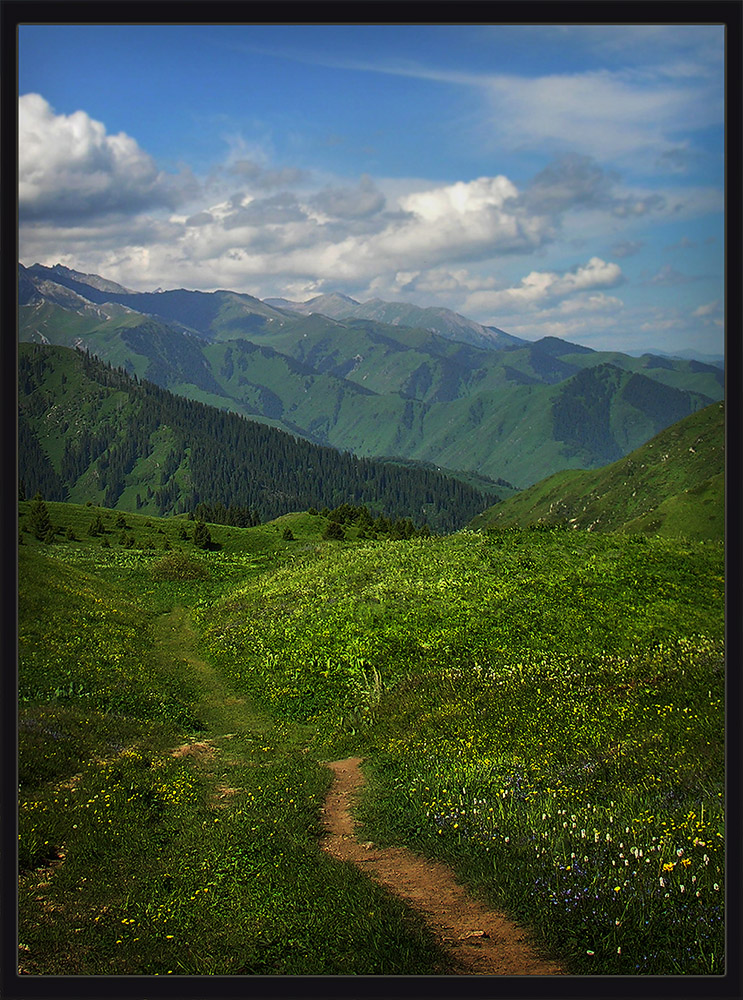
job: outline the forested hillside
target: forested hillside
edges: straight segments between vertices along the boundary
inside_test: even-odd
[[[21,345],[19,359],[20,478],[29,497],[39,490],[49,499],[100,503],[106,507],[162,514],[186,512],[203,503],[258,511],[261,521],[292,511],[359,503],[389,517],[407,517],[441,531],[456,529],[493,502],[493,496],[434,470],[364,459],[313,444],[276,429],[173,394],[145,380],[139,380],[84,353],[60,347]]]

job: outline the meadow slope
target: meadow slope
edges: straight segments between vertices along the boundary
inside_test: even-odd
[[[192,521],[128,515],[119,535],[118,512],[65,504],[48,504],[54,540],[38,541],[31,531],[31,502],[21,503],[20,756],[21,965],[31,974],[277,974],[430,974],[447,969],[447,960],[416,913],[319,849],[320,808],[331,777],[321,761],[363,755],[368,788],[358,813],[363,835],[381,846],[395,843],[451,865],[473,894],[531,928],[540,946],[575,974],[719,974],[724,968],[724,767],[723,548],[719,542],[549,529],[500,530],[401,540],[358,538],[349,525],[344,541],[323,540],[329,519],[318,514],[288,515],[275,524],[243,529],[211,524],[212,551],[195,547]],[[87,528],[99,514],[105,533],[90,536]]]

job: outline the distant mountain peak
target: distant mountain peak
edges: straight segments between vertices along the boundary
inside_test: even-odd
[[[85,285],[100,291],[121,294],[134,294],[132,290],[111,280],[102,277],[96,274],[89,274],[73,270],[59,263],[49,267],[35,263],[26,269],[28,273],[48,280],[55,281],[68,287],[70,282],[80,285]]]
[[[499,349],[522,345],[526,342],[495,327],[487,327],[443,307],[422,307],[403,301],[390,302],[377,297],[362,303],[342,293],[332,292],[317,296],[302,303],[281,299],[265,300],[268,304],[292,310],[303,314],[318,313],[335,320],[366,319],[394,326],[424,329],[450,340],[456,340],[486,349]]]

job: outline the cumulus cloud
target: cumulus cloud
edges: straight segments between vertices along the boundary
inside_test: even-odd
[[[619,175],[603,170],[591,156],[570,153],[559,157],[544,168],[535,176],[522,196],[524,202],[528,207],[538,211],[554,213],[576,208],[609,208],[614,200],[612,189]]]
[[[308,173],[300,168],[292,167],[286,167],[274,169],[266,167],[253,160],[247,159],[240,159],[231,163],[228,169],[229,173],[238,176],[254,188],[267,190],[296,185],[308,177]]]
[[[67,218],[83,219],[98,215],[135,212],[158,207],[174,207],[186,190],[194,191],[194,181],[186,175],[177,179],[160,172],[152,158],[138,146],[136,141],[124,133],[108,134],[104,125],[80,110],[68,115],[58,115],[41,95],[31,93],[21,96],[19,102],[19,212],[22,219]]]
[[[486,310],[527,310],[575,293],[593,289],[614,287],[624,281],[621,268],[613,262],[608,262],[593,256],[586,264],[564,273],[532,271],[523,278],[518,286],[496,290],[477,290],[467,297],[465,308],[477,311]]]
[[[370,176],[365,174],[361,177],[357,188],[341,187],[330,187],[320,192],[311,199],[311,204],[329,217],[344,218],[365,218],[380,212],[385,207],[386,199],[376,186]]]
[[[226,230],[244,227],[280,226],[292,223],[305,221],[307,216],[295,195],[288,192],[281,192],[266,198],[241,200],[239,204],[235,205],[233,210],[222,219],[222,224]]]
[[[257,199],[241,192],[208,209],[212,222],[202,215],[188,230],[188,254],[209,264],[210,269],[225,257],[225,267],[238,260],[244,274],[282,274],[290,280],[331,280],[337,286],[347,282],[366,283],[381,275],[405,274],[410,276],[458,260],[478,260],[497,254],[525,253],[539,247],[551,238],[553,231],[548,217],[528,213],[516,200],[517,188],[503,176],[434,187],[399,195],[381,211],[374,211],[383,204],[373,183],[362,179],[357,188],[327,188],[317,195],[304,198],[287,192]]]
[[[205,225],[214,221],[213,215],[207,211],[201,211],[189,217],[185,221],[186,226],[196,227]]]

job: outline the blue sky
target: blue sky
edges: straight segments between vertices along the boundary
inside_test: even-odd
[[[600,349],[722,352],[724,284],[724,27],[716,26],[287,25],[99,26],[27,24],[19,29],[20,256],[23,263],[57,263],[104,275],[132,288],[222,288],[301,300],[335,289],[363,301],[374,297],[446,307],[531,340],[550,334]]]

